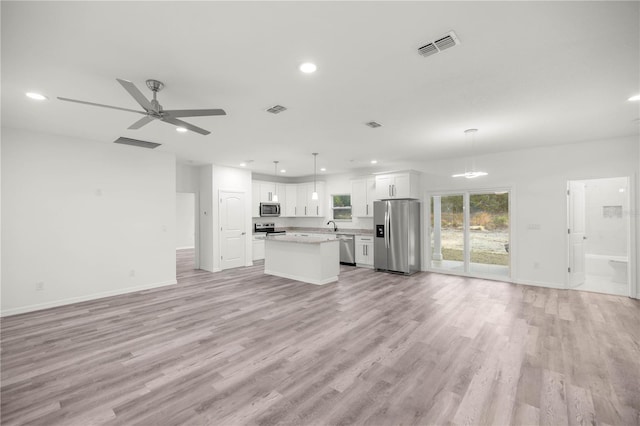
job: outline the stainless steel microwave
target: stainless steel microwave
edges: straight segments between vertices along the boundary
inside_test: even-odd
[[[263,217],[277,217],[281,215],[281,208],[279,203],[260,203],[260,216]]]

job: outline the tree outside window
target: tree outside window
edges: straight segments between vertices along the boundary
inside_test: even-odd
[[[347,194],[342,194],[340,195],[332,195],[332,200],[333,220],[351,220],[352,218],[351,195]]]

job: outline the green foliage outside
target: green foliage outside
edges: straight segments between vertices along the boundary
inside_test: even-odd
[[[351,195],[332,195],[333,207],[333,219],[340,220],[352,220]]]
[[[492,230],[506,229],[509,225],[508,219],[509,215],[508,210],[509,196],[507,192],[504,194],[472,194],[469,199],[470,209],[470,226],[481,226],[483,229]],[[459,195],[441,196],[441,216],[443,228],[462,228],[464,217],[463,204],[463,196]],[[431,224],[433,227],[433,197],[431,200]]]

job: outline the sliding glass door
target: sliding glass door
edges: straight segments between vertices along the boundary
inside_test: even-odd
[[[456,271],[464,272],[464,212],[463,208],[464,202],[464,198],[462,194],[458,195],[437,196],[431,197],[431,251],[432,255],[431,266],[435,268]]]
[[[430,267],[437,270],[457,272],[475,276],[497,278],[508,278],[510,274],[510,226],[509,191],[485,191],[432,196],[430,202],[430,229],[431,239]]]

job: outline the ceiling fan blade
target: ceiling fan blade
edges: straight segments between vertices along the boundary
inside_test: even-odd
[[[165,117],[161,118],[161,120],[171,124],[174,124],[176,126],[183,127],[194,132],[204,135],[206,135],[210,134],[210,132],[206,130],[183,121],[175,118],[165,116]]]
[[[146,111],[153,110],[153,107],[151,103],[144,95],[132,82],[125,80],[116,78],[116,79],[127,91]]]
[[[172,117],[184,117],[207,116],[211,116],[226,115],[226,112],[222,109],[195,109],[193,110],[164,110],[161,112],[167,114]]]
[[[69,98],[57,97],[57,99],[64,101],[72,102],[77,103],[101,107],[113,109],[127,111],[142,114],[146,114],[146,112],[139,111],[130,109],[113,106],[102,104],[84,101],[72,99]]]
[[[130,127],[129,125],[128,129],[138,129],[154,120],[154,118],[150,116],[146,116],[133,123]]]

